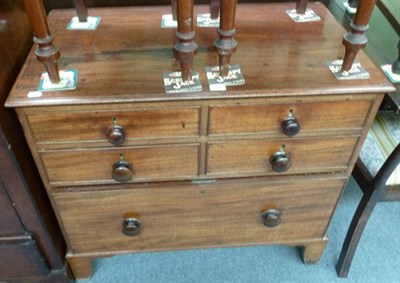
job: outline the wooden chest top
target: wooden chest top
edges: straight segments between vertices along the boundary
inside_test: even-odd
[[[239,4],[237,9],[236,22],[238,49],[232,56],[231,64],[239,64],[246,82],[243,86],[228,87],[226,92],[210,92],[204,67],[218,65],[218,54],[213,49],[217,34],[215,28],[195,28],[196,33],[195,40],[199,48],[194,60],[194,70],[199,72],[203,88],[203,92],[178,94],[165,94],[162,73],[179,69],[179,65],[173,58],[173,47],[175,43],[175,29],[161,28],[161,15],[170,13],[169,7],[130,7],[107,9],[92,9],[91,13],[102,17],[100,26],[94,31],[71,31],[66,29],[67,24],[75,14],[75,10],[53,10],[49,16],[50,28],[56,39],[55,43],[61,50],[60,69],[77,69],[79,73],[77,89],[72,91],[58,91],[46,92],[39,98],[30,98],[27,94],[38,89],[40,74],[44,71],[42,64],[37,61],[32,50],[5,106],[12,107],[109,103],[153,101],[184,100],[220,98],[237,98],[332,94],[367,93],[389,92],[394,90],[381,71],[376,68],[363,52],[358,53],[357,58],[371,75],[370,79],[365,80],[337,81],[326,65],[326,61],[343,57],[344,49],[341,42],[345,31],[323,5],[318,3],[310,3],[310,7],[321,17],[321,21],[299,24],[294,22],[285,14],[285,10],[292,8],[292,3],[271,5]],[[207,12],[207,6],[195,6],[195,12]]]

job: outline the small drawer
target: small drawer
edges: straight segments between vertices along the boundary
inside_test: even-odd
[[[177,179],[192,178],[198,175],[198,144],[188,145],[152,146],[142,147],[130,147],[106,149],[80,150],[66,150],[44,151],[40,155],[44,165],[50,184],[55,186],[60,185],[99,184],[105,183],[150,181]],[[127,179],[130,170],[132,174],[131,178]],[[122,160],[122,164],[117,164]]]
[[[84,112],[64,111],[60,113],[29,115],[28,118],[34,137],[36,143],[66,143],[86,141],[97,142],[106,142],[112,133],[114,125],[118,125],[122,129],[125,141],[144,139],[158,139],[188,137],[197,137],[199,134],[199,108],[166,108],[164,109],[151,109],[111,111],[96,111],[96,110]]]
[[[321,139],[317,140],[311,139],[287,139],[283,141],[273,141],[255,140],[243,141],[221,142],[213,142],[208,144],[207,174],[212,176],[233,175],[261,175],[282,174],[287,173],[291,174],[342,171],[346,170],[358,138],[338,138],[334,139]],[[287,171],[277,173],[272,167],[270,159],[275,153],[279,153],[283,145],[287,156],[291,165]]]
[[[321,132],[352,130],[361,130],[367,113],[370,106],[370,101],[365,100],[357,101],[329,102],[298,103],[288,104],[254,105],[226,106],[214,106],[210,107],[209,135],[230,135],[248,133],[261,133],[285,136],[282,129],[282,123],[288,116],[290,111],[296,119],[300,128],[299,136],[313,135],[317,131]]]
[[[128,184],[123,190],[101,190],[93,192],[59,192],[53,194],[60,218],[68,239],[68,245],[72,252],[90,252],[137,251],[239,245],[254,244],[263,244],[296,243],[323,237],[326,231],[331,216],[344,183],[344,179],[318,179],[305,178],[301,180],[284,182],[254,181],[223,182],[207,185],[190,185],[176,184],[172,187],[151,187],[130,189]],[[263,216],[270,211],[279,212],[278,221],[265,226]]]

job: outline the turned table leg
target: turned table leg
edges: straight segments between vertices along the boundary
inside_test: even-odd
[[[171,9],[173,20],[176,21],[177,19],[177,0],[171,0]]]
[[[210,5],[210,15],[211,19],[217,19],[219,17],[220,7],[220,0],[211,0]]]
[[[308,0],[297,0],[296,3],[296,13],[299,14],[305,14],[307,7],[308,4]]]
[[[87,8],[84,0],[74,0],[75,4],[75,7],[79,21],[80,22],[87,22],[88,14]]]
[[[49,76],[50,81],[54,84],[61,82],[57,61],[60,57],[60,53],[58,47],[53,44],[54,36],[52,36],[50,32],[44,7],[43,0],[24,0],[24,4],[30,20],[34,34],[34,42],[38,45],[35,53],[37,57],[38,61],[43,63],[47,72]]]
[[[236,50],[237,44],[236,40],[234,40],[233,36],[236,32],[235,25],[235,16],[236,10],[237,0],[221,0],[220,13],[220,28],[218,29],[219,39],[216,40],[214,44],[219,54],[219,67],[220,75],[224,77],[228,75],[229,69],[230,60],[232,53]]]
[[[364,0],[359,2],[356,14],[353,23],[351,23],[351,31],[344,36],[343,43],[345,47],[345,54],[341,70],[342,72],[346,72],[350,70],[357,54],[359,50],[366,46],[367,40],[365,33],[369,29],[368,23],[374,7],[376,3],[376,0]]]
[[[76,279],[81,279],[88,278],[91,276],[92,272],[92,258],[90,257],[80,257],[68,256],[67,254],[67,260],[74,275]]]
[[[182,75],[182,79],[185,81],[190,81],[192,77],[192,73],[193,61],[194,57],[197,52],[197,44],[193,41],[195,34],[193,28],[193,24],[194,20],[193,18],[194,0],[177,0],[177,8],[178,28],[176,34],[179,41],[175,46],[176,56],[180,62]]]

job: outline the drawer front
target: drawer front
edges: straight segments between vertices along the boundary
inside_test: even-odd
[[[107,136],[109,129],[114,123],[114,117],[118,124],[124,128],[127,140],[154,138],[183,137],[195,137],[199,135],[199,108],[177,109],[167,109],[109,111],[72,112],[55,113],[39,115],[29,115],[28,118],[36,143],[54,143],[88,141],[107,141]]]
[[[353,130],[360,130],[363,126],[366,115],[370,107],[370,101],[364,100],[358,101],[301,103],[269,105],[226,106],[212,106],[210,110],[209,135],[219,135],[249,133],[257,133],[280,134],[284,136],[281,127],[281,122],[287,117],[290,109],[298,121],[301,129],[298,136],[313,134],[317,131],[323,132],[332,131],[341,131],[346,129]]]
[[[95,183],[97,184],[108,183],[117,183],[112,177],[113,164],[120,160],[121,153],[124,160],[132,164],[134,175],[132,181],[163,180],[193,177],[198,175],[198,144],[191,145],[157,146],[122,148],[108,149],[49,151],[42,152],[40,156],[43,162],[49,181],[51,185],[75,185]]]
[[[285,149],[290,158],[292,165],[286,173],[290,174],[341,171],[346,170],[354,148],[358,138],[338,138],[334,139],[322,139],[318,140],[310,139],[302,139],[278,141],[246,141],[216,142],[208,144],[207,175],[228,175],[233,174],[238,175],[267,174],[283,174],[274,172],[270,163],[270,158],[275,152],[279,151],[284,143]]]
[[[327,226],[344,183],[342,179],[304,180],[285,183],[250,183],[242,182],[196,186],[196,185],[185,186],[177,184],[174,188],[141,188],[110,191],[84,192],[60,192],[53,195],[58,209],[62,224],[67,234],[69,248],[74,252],[100,252],[128,250],[133,251],[186,248],[246,244],[264,244],[294,243],[310,239],[321,238],[325,234]],[[122,233],[122,223],[126,217],[135,217],[141,221],[141,232],[135,236],[127,236]],[[270,209],[278,209],[281,215],[281,224],[273,228],[264,226],[261,213]]]

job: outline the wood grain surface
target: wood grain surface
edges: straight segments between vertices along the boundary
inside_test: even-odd
[[[62,56],[60,60],[60,69],[77,69],[79,73],[77,90],[71,91],[60,91],[46,92],[41,98],[28,98],[27,93],[37,90],[43,67],[36,59],[32,51],[7,102],[7,106],[49,105],[95,103],[108,103],[136,101],[182,100],[219,98],[246,97],[258,97],[276,95],[296,96],[303,94],[312,95],[323,94],[368,93],[394,90],[381,71],[376,68],[363,52],[356,57],[370,73],[372,79],[351,81],[337,81],[326,65],[326,61],[336,59],[344,56],[344,48],[341,43],[344,31],[324,6],[317,3],[308,4],[323,20],[317,22],[296,24],[287,16],[285,10],[293,7],[292,2],[282,4],[239,4],[237,8],[235,38],[240,44],[231,59],[231,64],[239,64],[246,81],[245,85],[228,88],[228,92],[209,92],[205,71],[205,67],[218,65],[218,55],[213,46],[217,36],[216,29],[196,27],[196,35],[195,40],[199,47],[194,63],[194,69],[200,73],[204,92],[168,95],[164,93],[162,73],[179,69],[179,64],[174,59],[172,50],[176,41],[174,29],[161,29],[161,15],[170,13],[170,7],[135,7],[92,9],[91,13],[102,17],[101,23],[96,31],[66,31],[67,24],[75,14],[75,10],[53,10],[49,16],[49,23],[52,33],[56,38],[54,42],[60,49]],[[195,12],[208,12],[208,6],[196,6]]]
[[[147,189],[146,187],[131,189],[127,185],[120,189],[93,192],[55,193],[54,197],[57,203],[62,222],[68,232],[69,246],[72,252],[77,253],[97,252],[102,253],[121,251],[137,251],[184,248],[189,247],[205,247],[248,244],[279,244],[300,242],[305,239],[311,240],[323,237],[334,207],[343,185],[344,179],[331,179],[303,179],[303,183],[295,182],[282,182],[276,183],[265,181],[229,182],[206,185],[187,185],[177,184],[167,189],[163,187]],[[127,237],[121,233],[123,217],[134,216],[142,221],[142,230],[137,237]],[[271,208],[280,209],[282,216],[282,224],[274,228],[264,227],[260,213]]]

